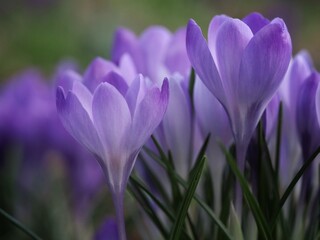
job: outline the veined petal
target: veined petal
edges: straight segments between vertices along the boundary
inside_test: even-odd
[[[140,58],[139,50],[138,45],[138,40],[136,36],[131,30],[124,28],[118,28],[115,33],[113,43],[111,55],[112,55],[112,61],[119,65],[121,61],[122,55],[126,54],[130,55],[140,72],[140,68],[142,64]]]
[[[270,23],[270,21],[262,16],[260,13],[254,12],[245,17],[242,21],[247,24],[250,28],[253,34],[255,34],[261,29],[265,26]]]
[[[268,101],[279,86],[290,61],[292,49],[290,36],[285,26],[284,22],[280,19],[276,19],[262,29],[252,38],[244,52],[240,67],[239,82],[238,88],[239,96],[239,101],[243,104],[248,106],[249,105],[260,102],[264,100]]]
[[[190,150],[192,141],[191,137],[193,128],[192,129],[191,116],[191,104],[188,97],[187,92],[183,89],[182,84],[183,78],[176,76],[170,78],[170,96],[167,110],[162,121],[164,132],[168,146],[169,146],[172,153],[173,158],[176,162],[179,169],[179,173],[183,176],[187,176],[188,170],[189,165],[190,167],[191,161]]]
[[[161,121],[167,108],[169,95],[169,90],[168,81],[169,80],[165,79],[162,86],[161,91],[156,87],[154,87],[148,90],[147,91],[143,99],[137,107],[134,114],[132,127],[131,138],[132,149],[136,149],[140,148],[151,135],[155,129]]]
[[[191,65],[189,59],[187,55],[185,40],[186,40],[186,28],[184,27],[176,31],[176,32],[172,37],[170,41],[165,55],[166,55],[165,63],[171,74],[177,72],[185,76],[190,72]]]
[[[102,143],[104,144],[106,157],[110,156],[113,158],[119,157],[119,156],[123,150],[125,138],[128,138],[128,130],[131,124],[131,117],[129,109],[124,97],[121,94],[115,87],[108,83],[101,83],[94,93],[93,98],[92,106],[93,114],[93,121],[97,131]]]
[[[140,38],[139,45],[141,50],[145,68],[141,73],[144,75],[149,77],[152,81],[152,82],[157,83],[162,82],[163,78],[161,73],[163,65],[165,59],[165,55],[171,36],[171,34],[166,28],[158,26],[148,28],[144,31]]]
[[[109,83],[113,86],[124,96],[125,96],[128,89],[128,85],[126,81],[120,75],[115,72],[112,71],[106,75],[103,80],[104,82],[108,82]]]
[[[236,100],[233,98],[237,98],[237,87],[239,83],[239,72],[240,64],[244,50],[249,42],[253,35],[250,29],[246,24],[241,21],[237,19],[231,19],[224,22],[217,31],[216,42],[217,65],[226,96],[228,96],[228,100],[233,104]]]
[[[119,70],[115,64],[102,58],[98,57],[88,66],[88,67],[84,74],[84,78],[83,82],[92,93],[94,92],[98,85],[102,82],[104,77],[110,72],[112,71],[116,72],[120,74]]]
[[[199,27],[194,20],[189,20],[187,28],[186,44],[187,48],[188,55],[191,63],[194,68],[196,73],[198,74],[200,78],[208,88],[221,102],[225,103],[225,96],[222,85],[220,77],[215,63],[212,58],[211,53]]]
[[[68,93],[66,99],[63,90],[60,86],[57,90],[56,99],[57,110],[59,114],[61,120],[64,126],[73,137],[93,153],[100,157],[103,156],[103,148],[100,142],[98,135],[91,119],[88,113],[83,106],[75,94],[71,92]]]
[[[217,61],[216,48],[216,40],[217,32],[220,27],[224,22],[233,19],[225,15],[218,15],[214,17],[213,18],[209,24],[208,33],[208,46],[211,52],[213,58],[215,62]]]
[[[72,93],[76,96],[79,101],[90,117],[92,120],[92,99],[93,97],[91,93],[81,82],[77,81],[73,82]]]
[[[130,86],[127,92],[125,97],[130,110],[131,115],[133,118],[136,108],[136,106],[139,105],[143,98],[145,94],[146,88],[145,80],[143,76],[140,74],[139,74]]]

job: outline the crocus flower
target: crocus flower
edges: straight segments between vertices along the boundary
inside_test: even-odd
[[[313,72],[304,82],[301,86],[301,88],[298,94],[297,101],[296,120],[297,118],[297,127],[302,149],[303,160],[306,161],[320,145],[320,127],[317,119],[316,100],[316,95],[317,89],[319,85],[320,77],[319,73]],[[309,201],[312,190],[313,169],[309,168],[303,176],[302,191],[301,195],[305,201]]]
[[[277,18],[270,21],[259,14],[253,13],[241,20],[221,15],[213,18],[210,24],[208,32],[208,44],[203,36],[200,28],[193,19],[189,21],[187,29],[187,52],[192,65],[202,81],[217,98],[225,109],[228,115],[235,141],[239,168],[243,171],[245,166],[245,155],[251,137],[266,106],[278,88],[290,62],[292,48],[290,36],[282,19]],[[240,200],[238,200],[237,209],[240,209]]]
[[[185,44],[186,28],[181,28],[173,34],[167,29],[161,26],[153,26],[148,28],[138,37],[128,29],[122,28],[117,29],[114,39],[112,50],[112,61],[119,65],[121,62],[124,55],[129,55],[138,72],[149,78],[153,82],[161,85],[164,78],[173,75],[174,73],[178,73],[183,76],[189,75],[190,69],[190,63],[188,59]]]
[[[70,184],[70,197],[75,215],[80,220],[84,219],[87,212],[83,210],[89,204],[90,200],[100,189],[102,182],[102,174],[98,164],[91,160],[92,156],[85,151],[65,130],[60,121],[56,110],[55,101],[55,93],[54,88],[42,75],[37,69],[28,69],[14,76],[5,84],[0,88],[0,149],[4,149],[1,153],[0,162],[5,160],[5,150],[12,148],[18,148],[20,153],[19,158],[20,162],[18,172],[19,170],[18,186],[21,191],[30,195],[35,194],[35,184],[37,184],[37,197],[41,188],[48,189],[47,175],[53,162],[58,162],[66,169],[68,184]],[[42,182],[37,181],[40,178],[44,178]],[[87,181],[84,180],[84,176],[87,176]],[[58,67],[63,68],[64,64]]]
[[[98,59],[91,64],[83,78],[79,75],[73,72],[67,71],[64,80],[66,84],[57,89],[57,108],[62,122],[71,135],[96,156],[106,176],[108,186],[112,193],[117,215],[117,223],[119,231],[119,237],[121,240],[126,238],[125,233],[123,209],[123,196],[127,181],[133,167],[138,154],[142,146],[159,124],[162,119],[166,109],[168,101],[168,80],[164,81],[161,89],[151,84],[147,84],[146,79],[141,75],[137,76],[130,84],[120,75],[114,71],[99,67],[96,63],[105,65],[109,62]]]

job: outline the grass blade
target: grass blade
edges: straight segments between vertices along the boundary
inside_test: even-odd
[[[176,240],[181,238],[180,237],[188,210],[194,195],[202,173],[202,171],[204,167],[205,162],[205,158],[204,156],[201,160],[196,162],[195,166],[192,171],[193,173],[191,178],[189,182],[189,186],[186,191],[185,195],[181,203],[177,216],[176,220],[171,231],[170,238],[168,239],[172,240]]]
[[[35,240],[41,240],[41,238],[34,233],[20,222],[5,211],[4,210],[0,208],[0,214],[3,216],[10,222],[22,231],[32,239]]]

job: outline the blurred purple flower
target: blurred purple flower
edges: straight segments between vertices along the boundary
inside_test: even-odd
[[[245,162],[245,155],[249,142],[261,116],[267,105],[279,86],[289,64],[292,49],[290,36],[284,23],[281,19],[277,18],[271,21],[256,13],[252,13],[242,20],[232,18],[222,15],[214,17],[210,24],[208,32],[208,45],[203,36],[200,27],[192,20],[189,21],[187,29],[187,47],[188,55],[192,65],[202,81],[221,103],[227,112],[230,122],[235,141],[237,152],[237,159],[240,169],[244,172]],[[240,200],[238,200],[238,210],[240,207]]]
[[[167,107],[169,90],[167,80],[164,81],[161,89],[153,85],[149,82],[141,75],[138,76],[130,83],[120,75],[119,70],[113,70],[114,66],[109,62],[97,58],[89,67],[83,77],[72,71],[66,71],[65,75],[62,79],[62,86],[57,89],[57,109],[64,126],[70,133],[77,140],[96,156],[106,176],[108,186],[112,193],[114,202],[116,208],[120,239],[125,239],[125,234],[123,208],[123,197],[128,178],[134,165],[137,156],[143,145],[161,121]]]
[[[297,99],[297,108],[296,113],[297,125],[298,133],[302,149],[303,160],[306,161],[320,145],[320,127],[317,119],[316,98],[317,89],[319,85],[320,77],[319,73],[313,72],[304,82],[301,86]],[[314,171],[312,168],[308,168],[303,176],[302,189],[301,197],[308,202],[310,199],[310,195],[312,192],[312,180],[314,175]]]
[[[46,175],[52,161],[58,160],[66,169],[68,182],[71,186],[71,202],[76,214],[85,215],[83,209],[93,195],[95,195],[102,183],[102,174],[97,163],[88,160],[91,156],[81,149],[82,148],[64,129],[58,117],[55,104],[54,88],[45,82],[44,78],[37,70],[29,69],[11,78],[6,85],[2,86],[0,93],[0,148],[17,148],[21,150],[21,161],[19,167],[19,176],[18,183],[23,192],[33,193],[36,186],[44,182],[49,180]],[[83,175],[88,176],[86,183],[83,179]],[[45,179],[40,183],[37,179]],[[4,157],[1,157],[2,162]]]
[[[159,26],[152,26],[144,31],[139,38],[134,33],[129,30],[124,28],[120,28],[116,31],[112,49],[112,60],[118,65],[120,65],[124,55],[130,56],[138,72],[151,79],[151,81],[159,85],[161,85],[164,78],[172,75],[175,73],[179,73],[183,76],[188,76],[190,69],[190,63],[186,52],[185,41],[186,29],[182,28],[178,30],[173,34],[168,31],[165,27]]]
[[[118,234],[117,225],[115,219],[111,218],[107,218],[101,225],[99,229],[97,231],[94,236],[94,240],[106,240],[104,239],[113,240],[118,240]]]

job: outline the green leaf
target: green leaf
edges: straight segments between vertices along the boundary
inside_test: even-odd
[[[199,204],[199,205],[207,214],[210,219],[215,223],[227,239],[232,240],[233,240],[233,238],[225,225],[205,202],[201,200],[201,199],[196,193],[194,196],[195,201]],[[160,156],[159,156],[150,149],[144,146],[144,149],[147,154],[162,167],[167,170],[167,166],[163,161]],[[184,179],[182,178],[177,174],[175,174],[175,177],[179,183],[179,184],[185,188],[187,188],[188,185]]]
[[[241,173],[236,163],[231,155],[225,148],[222,143],[221,145],[220,143],[222,149],[226,156],[227,161],[231,169],[237,178],[239,182],[243,192],[244,197],[247,203],[251,210],[256,221],[258,227],[265,239],[272,239],[271,233],[268,226],[267,222],[259,205],[251,191],[247,182],[245,178]]]
[[[175,221],[169,237],[170,240],[175,240],[180,239],[180,237],[188,210],[189,207],[195,193],[195,191],[199,182],[205,162],[205,157],[204,157],[199,161],[197,161],[192,171],[194,173],[193,174],[189,182],[189,185],[182,201]]]
[[[237,240],[244,240],[240,222],[238,217],[235,211],[233,204],[231,204],[230,219],[230,224],[229,224],[231,232],[235,238]]]
[[[33,232],[16,219],[9,214],[7,212],[0,208],[0,214],[4,217],[10,222],[22,231],[32,239],[36,240],[40,240],[42,239]]]
[[[272,221],[273,223],[271,229],[274,229],[275,225],[276,227],[276,222],[278,217],[281,212],[283,206],[286,202],[289,196],[293,190],[296,184],[300,179],[304,173],[308,168],[320,152],[320,145],[316,150],[302,166],[295,176],[294,177],[285,191],[279,202],[279,204]]]

